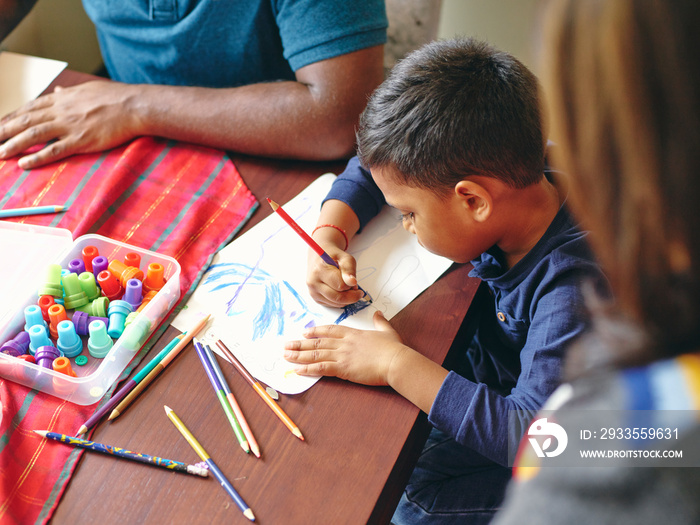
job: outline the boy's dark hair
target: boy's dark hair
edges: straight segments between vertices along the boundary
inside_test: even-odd
[[[393,169],[402,182],[412,186],[425,187],[441,194],[468,175],[482,175],[496,178],[517,189],[541,181],[544,167],[544,143],[539,104],[537,79],[522,63],[510,55],[474,38],[432,42],[411,53],[398,63],[383,84],[373,93],[361,118],[357,138],[359,159],[366,168],[380,167]]]

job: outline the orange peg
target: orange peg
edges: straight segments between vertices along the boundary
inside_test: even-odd
[[[156,290],[151,290],[144,295],[142,301],[140,305],[137,309],[136,312],[141,312],[145,307],[148,303],[151,300],[157,295],[158,291]]]
[[[124,257],[124,263],[128,266],[139,268],[141,261],[141,257],[138,253],[132,252],[127,252]]]
[[[73,377],[77,377],[77,375],[72,369],[69,359],[63,356],[54,359],[52,366],[53,366],[53,370]]]
[[[158,291],[165,285],[164,272],[164,267],[158,263],[149,263],[146,276],[143,282],[143,288],[145,291],[149,291],[153,290]]]
[[[50,322],[49,313],[49,308],[55,304],[54,296],[48,295],[41,295],[38,300],[37,303],[41,310],[43,318],[46,322]]]
[[[49,331],[52,337],[55,339],[58,337],[57,327],[60,322],[68,319],[64,306],[60,304],[54,304],[49,307],[48,311],[49,319]]]
[[[126,289],[126,283],[131,279],[136,279],[142,281],[144,277],[144,273],[136,267],[129,266],[116,259],[110,262],[107,269],[117,278],[123,288]]]
[[[110,301],[119,299],[123,295],[123,291],[122,287],[119,283],[118,279],[111,271],[105,270],[98,273],[97,280],[103,295],[109,299]]]
[[[93,272],[92,260],[99,255],[98,249],[94,246],[85,246],[82,251],[82,256],[86,271]]]

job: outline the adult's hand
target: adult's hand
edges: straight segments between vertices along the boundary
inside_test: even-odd
[[[115,147],[139,135],[140,125],[137,111],[132,110],[137,100],[135,86],[114,82],[97,80],[67,88],[57,87],[53,93],[42,96],[0,119],[0,142],[5,142],[0,147],[0,158],[5,159],[22,153],[35,145],[48,143],[45,147],[19,159],[18,164],[22,169],[31,169],[79,153],[89,153]]]

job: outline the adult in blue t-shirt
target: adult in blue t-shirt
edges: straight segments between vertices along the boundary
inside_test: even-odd
[[[353,152],[355,127],[368,96],[383,79],[383,53],[387,24],[383,0],[226,0],[121,0],[117,2],[83,0],[84,8],[96,26],[101,51],[108,73],[115,82],[100,80],[66,88],[40,98],[2,119],[0,129],[0,159],[20,154],[32,146],[49,142],[45,148],[20,158],[19,165],[26,170],[73,154],[98,151],[114,147],[140,135],[153,135],[256,155],[317,160],[348,158]],[[36,0],[0,0],[3,10],[0,20],[0,39],[27,13]]]

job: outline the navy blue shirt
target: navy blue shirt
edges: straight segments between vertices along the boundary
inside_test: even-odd
[[[566,208],[562,206],[545,233],[535,246],[511,268],[506,267],[501,250],[494,246],[472,262],[474,267],[470,274],[481,279],[487,285],[493,301],[486,310],[481,312],[475,336],[466,351],[474,381],[451,370],[443,383],[428,415],[431,424],[482,455],[502,465],[508,465],[509,441],[514,451],[529,421],[560,382],[563,356],[570,343],[588,328],[589,323],[582,292],[583,282],[591,281],[597,287],[604,286],[605,280],[585,239],[586,235],[577,228]],[[337,199],[346,203],[355,211],[363,227],[386,203],[368,172],[361,167],[357,158],[352,158],[343,174],[337,178],[326,199]],[[515,426],[509,423],[510,414],[518,419],[521,433],[512,432]]]
[[[122,82],[213,87],[231,87],[262,82],[295,79],[294,72],[303,66],[386,42],[387,21],[383,0],[365,0],[349,2],[342,0],[83,0],[84,8],[95,25],[103,59],[111,78]]]

